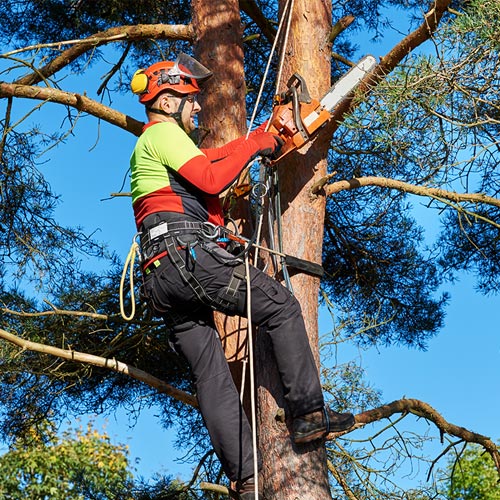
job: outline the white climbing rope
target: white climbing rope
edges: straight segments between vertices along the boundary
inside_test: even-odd
[[[248,252],[245,252],[246,285],[247,291],[246,297],[247,317],[247,343],[245,357],[248,361],[250,374],[250,391],[253,461],[255,487],[254,494],[255,500],[259,500],[258,454],[257,449],[257,429],[256,406],[254,362],[252,318],[251,313],[251,286],[250,269]],[[294,0],[287,0],[283,12],[267,63],[249,124],[246,137],[248,138],[255,119],[271,63],[282,28],[286,18],[287,24],[278,71],[278,76],[276,82],[276,95],[278,91],[284,62],[285,48],[287,46],[291,22],[291,14],[293,10]],[[258,245],[259,242],[263,219],[263,215],[261,210],[257,224],[257,238],[256,242]],[[242,376],[241,398],[243,397],[244,389],[245,376]],[[254,258],[255,265],[257,265],[258,253],[258,247],[256,247]],[[261,174],[264,167],[261,164]]]
[[[124,266],[121,277],[119,290],[120,306],[120,313],[124,320],[129,321],[133,319],[135,315],[135,303],[134,280],[134,265],[136,256],[139,256],[139,245],[136,240],[137,234],[134,236],[132,244],[124,264]],[[124,305],[124,287],[127,271],[129,269],[130,285],[131,307],[131,312],[129,316],[126,315]]]

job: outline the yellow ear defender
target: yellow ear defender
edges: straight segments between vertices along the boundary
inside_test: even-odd
[[[131,81],[130,85],[131,89],[134,94],[142,94],[147,90],[148,86],[148,76],[144,73],[144,69],[138,69],[134,74]]]

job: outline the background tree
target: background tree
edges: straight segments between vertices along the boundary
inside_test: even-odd
[[[475,446],[471,446],[466,449],[454,459],[449,461],[446,473],[446,478],[447,489],[443,494],[451,500],[471,500],[475,499],[494,500],[500,498],[500,491],[498,487],[498,475],[490,460],[483,453],[480,447]]]
[[[252,109],[272,42],[277,35],[275,20],[284,18],[288,2],[192,2],[192,18],[188,3],[28,1],[1,5],[5,68],[0,90],[5,106],[0,146],[1,182],[0,246],[3,258],[0,276],[3,306],[1,390],[3,437],[25,434],[52,413],[61,418],[67,412],[83,413],[131,403],[160,406],[165,425],[182,420],[180,439],[193,447],[203,478],[219,483],[217,463],[206,451],[207,442],[184,363],[169,351],[161,326],[140,305],[133,322],[119,316],[119,259],[78,227],[66,228],[54,221],[53,212],[57,199],[39,171],[45,153],[77,136],[89,115],[138,135],[142,122],[113,109],[117,91],[126,90],[133,70],[184,49],[191,50],[216,74],[204,95],[202,125],[212,131],[206,145],[230,140],[245,130],[246,109]],[[321,284],[324,299],[336,308],[336,341],[349,338],[365,346],[400,344],[423,348],[442,326],[447,297],[437,292],[443,280],[453,280],[460,268],[476,269],[481,290],[498,291],[498,237],[497,108],[499,8],[495,2],[434,1],[423,9],[421,2],[369,0],[357,2],[295,2],[288,41],[278,40],[279,53],[286,54],[280,86],[294,70],[306,76],[312,95],[321,95],[338,75],[346,71],[356,53],[356,37],[360,29],[383,37],[386,8],[396,8],[414,18],[399,41],[384,58],[355,98],[336,110],[336,119],[318,138],[279,167],[285,252],[323,264],[327,272]],[[387,448],[368,437],[366,449],[339,437],[328,445],[328,460],[321,446],[299,452],[291,447],[286,423],[276,418],[282,399],[271,359],[266,357],[265,336],[259,336],[259,358],[263,364],[259,386],[259,433],[266,466],[263,476],[267,498],[288,499],[306,491],[311,499],[328,496],[327,469],[334,487],[348,498],[401,498],[389,479],[400,459],[395,456],[374,474],[370,461]],[[497,447],[489,439],[449,423],[424,402],[408,399],[366,410],[380,402],[350,367],[324,380],[337,408],[356,410],[358,427],[399,414],[414,414],[435,423],[443,434],[482,444],[500,469]],[[317,322],[319,280],[303,275],[292,276],[293,288],[302,305],[310,339],[319,361]],[[431,213],[441,212],[445,227],[433,248],[425,248],[421,229],[412,214],[407,193],[425,197]],[[259,109],[259,120],[266,118],[280,62],[276,55]],[[80,261],[88,256],[102,257],[110,266],[97,273],[87,271]],[[33,125],[34,109],[51,105],[49,126]],[[411,437],[395,432],[392,450],[402,445],[411,458]],[[426,40],[434,55],[411,55]],[[57,123],[53,102],[63,111]],[[96,69],[103,77],[98,88],[94,77]]]
[[[44,432],[33,429],[28,435],[16,440],[7,452],[0,457],[0,493],[3,498],[14,500],[29,499],[93,500],[115,498],[128,498],[127,491],[131,478],[128,468],[128,451],[124,445],[113,445],[107,435],[101,434],[90,426],[86,429],[70,430],[63,431],[61,438],[57,436],[53,425],[46,421]]]

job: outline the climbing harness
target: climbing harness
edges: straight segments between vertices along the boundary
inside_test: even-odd
[[[225,243],[227,231],[222,228],[208,222],[181,221],[173,222],[162,221],[147,229],[141,236],[141,245],[145,260],[143,266],[145,273],[152,267],[158,267],[161,256],[167,255],[174,266],[200,302],[214,309],[231,315],[235,313],[238,300],[238,292],[245,279],[244,263],[241,259],[235,262],[230,280],[226,287],[215,296],[207,294],[205,289],[192,272],[196,259],[196,249],[199,245],[203,250],[209,253],[216,259],[224,263],[220,255],[220,245]]]

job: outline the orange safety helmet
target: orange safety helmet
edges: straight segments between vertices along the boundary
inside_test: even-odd
[[[176,93],[183,95],[200,92],[200,87],[198,81],[202,82],[212,76],[212,73],[204,66],[193,58],[181,52],[175,62],[169,61],[162,61],[154,64],[146,69],[141,69],[135,72],[130,85],[133,92],[139,95],[139,102],[144,104],[155,99],[160,92],[167,90],[171,90]]]

